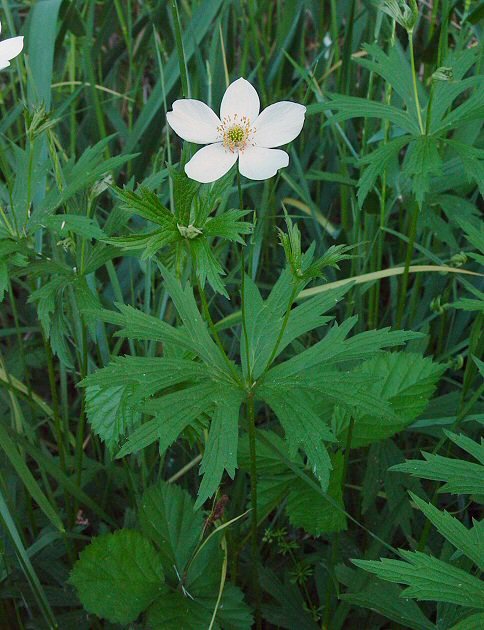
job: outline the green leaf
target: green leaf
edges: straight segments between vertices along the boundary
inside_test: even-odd
[[[148,613],[147,625],[150,630],[157,630],[161,628],[165,630],[199,630],[203,628],[209,628],[215,606],[215,598],[193,598],[178,592],[174,592],[165,595],[151,607]],[[230,583],[226,583],[215,621],[211,627],[215,630],[248,630],[252,629],[253,620],[250,610],[243,600],[243,594],[241,590]]]
[[[303,449],[316,476],[324,491],[328,488],[330,473],[332,466],[328,453],[323,440],[335,441],[329,427],[315,412],[310,402],[303,392],[291,391],[289,396],[287,389],[283,386],[279,391],[276,387],[263,386],[258,390],[258,394],[273,409],[284,429],[289,449],[289,456],[294,458],[299,447]]]
[[[313,104],[308,106],[307,111],[308,116],[316,114],[325,111],[330,110],[336,112],[327,120],[326,125],[354,118],[362,117],[367,118],[377,118],[383,120],[387,120],[411,134],[419,134],[419,127],[415,120],[407,113],[400,110],[395,107],[360,97],[348,96],[333,94],[327,102]]]
[[[387,581],[409,585],[402,591],[402,596],[424,601],[446,602],[472,608],[484,608],[484,589],[481,581],[466,572],[443,561],[420,552],[413,552],[401,550],[400,553],[404,560],[383,559],[379,561],[352,560],[354,564],[363,569],[370,572]]]
[[[463,553],[477,565],[481,571],[484,570],[484,551],[482,548],[482,543],[479,539],[477,525],[473,528],[469,530],[456,518],[452,516],[446,511],[441,511],[431,504],[423,501],[413,493],[410,494],[413,500],[419,508],[432,523],[442,536],[443,536],[455,547]]]
[[[243,210],[231,209],[217,216],[209,218],[203,226],[203,232],[205,236],[218,237],[244,245],[244,241],[241,235],[246,235],[252,233],[252,223],[240,220],[251,212],[248,210]]]
[[[92,543],[81,552],[79,559],[75,565],[69,580],[75,587],[82,603],[86,610],[112,622],[126,624],[133,622],[164,590],[164,578],[160,555],[149,541],[140,532],[124,529],[111,534],[104,534],[94,539]]]
[[[355,372],[368,376],[367,393],[372,394],[376,399],[389,402],[394,413],[393,417],[382,418],[381,414],[363,413],[354,413],[355,422],[352,437],[352,446],[356,447],[365,445],[390,437],[410,424],[423,412],[435,390],[438,380],[444,371],[446,366],[434,363],[430,358],[425,358],[418,354],[407,352],[394,352],[382,354],[362,364]],[[345,440],[342,434],[341,439]]]
[[[166,290],[170,296],[185,327],[185,332],[192,341],[194,347],[198,348],[197,354],[209,365],[219,368],[221,372],[226,373],[232,381],[232,376],[226,365],[221,352],[209,334],[207,326],[202,317],[198,309],[191,287],[187,285],[184,289],[179,282],[171,272],[163,265],[159,264],[160,269],[164,278]]]
[[[274,598],[275,603],[265,603],[263,607],[264,617],[270,621],[274,626],[284,628],[288,630],[318,630],[319,626],[313,619],[310,613],[306,608],[304,599],[296,585],[291,582],[285,574],[284,581],[280,580],[276,574],[266,569],[261,572],[260,581],[264,591]]]
[[[436,627],[426,618],[417,604],[410,599],[402,597],[402,589],[398,586],[372,577],[366,580],[363,587],[355,592],[347,592],[340,595],[340,599],[355,606],[367,608],[376,612],[404,627],[416,630],[431,630]],[[357,576],[351,571],[353,584],[349,584],[353,591],[357,583]]]
[[[86,388],[86,411],[91,428],[106,444],[111,454],[115,452],[121,438],[134,430],[141,422],[141,413],[132,408],[130,400],[133,396],[133,388],[125,385],[116,385],[102,389],[96,385],[91,385]]]
[[[415,477],[447,482],[439,489],[440,493],[447,492],[455,494],[475,494],[480,495],[484,486],[484,465],[458,459],[445,457],[440,455],[422,452],[425,460],[409,460],[402,464],[394,466],[389,470],[408,473]],[[484,457],[484,443],[479,444],[470,440],[464,436],[459,436],[446,431],[447,436],[457,444],[482,462]]]
[[[187,176],[183,170],[177,170],[174,168],[170,168],[170,173],[173,183],[173,191],[175,206],[175,214],[177,222],[183,225],[187,225],[191,223],[190,219],[192,202],[200,185],[197,182]]]
[[[134,192],[126,188],[122,189],[118,188],[115,189],[116,196],[121,202],[121,208],[130,212],[135,213],[147,220],[159,225],[164,228],[176,227],[176,221],[174,216],[169,209],[164,206],[155,192],[141,185],[138,190]]]
[[[409,331],[392,331],[388,328],[367,331],[356,335],[350,338],[346,338],[350,331],[356,323],[356,318],[351,317],[340,325],[335,324],[329,331],[323,339],[303,352],[272,368],[265,377],[272,381],[295,375],[301,372],[310,370],[320,366],[327,368],[355,361],[369,358],[379,353],[382,349],[401,345],[407,341],[421,338],[422,334]]]
[[[120,337],[125,337],[129,339],[158,341],[167,344],[184,349],[199,356],[206,355],[199,341],[187,335],[183,329],[174,327],[170,325],[158,318],[147,314],[140,310],[124,304],[116,304],[119,312],[111,311],[105,309],[101,310],[96,310],[87,314],[94,319],[99,319],[116,325],[122,328],[115,334]]]
[[[340,451],[336,456],[332,458],[332,470],[330,476],[327,494],[340,504],[342,510],[338,511],[298,477],[290,483],[290,489],[286,509],[290,523],[295,527],[302,527],[305,531],[314,536],[319,536],[324,533],[338,532],[346,529],[347,524],[344,509],[342,486],[343,464],[343,457]]]
[[[238,394],[229,396],[216,406],[211,422],[208,438],[200,469],[203,478],[195,506],[196,510],[205,502],[207,498],[213,496],[221,482],[224,469],[233,480],[237,464],[237,453],[239,412],[243,397],[243,393]]]
[[[359,166],[366,166],[360,177],[358,184],[358,200],[361,207],[375,184],[378,177],[383,175],[388,164],[395,158],[397,158],[400,152],[412,139],[409,135],[401,137],[395,138],[384,144],[359,160]]]
[[[44,222],[47,227],[55,231],[62,237],[67,237],[69,232],[79,235],[87,239],[102,239],[106,236],[102,229],[97,224],[94,219],[85,216],[68,214],[58,214],[46,218]]]
[[[203,514],[199,511],[194,511],[193,500],[189,494],[179,486],[161,481],[145,491],[141,499],[138,517],[142,531],[158,548],[166,575],[176,579],[183,575],[186,566],[197,546],[199,541],[204,522]]]
[[[197,238],[188,242],[194,261],[195,271],[202,287],[204,287],[207,279],[213,290],[227,298],[229,297],[221,278],[226,273],[214,254],[211,247],[205,238]]]
[[[40,204],[36,206],[29,220],[29,231],[33,232],[59,207],[64,204],[77,193],[91,185],[103,176],[135,157],[134,155],[125,154],[107,159],[105,157],[105,149],[114,136],[108,136],[86,150],[75,164],[71,161],[63,168],[63,179],[67,184],[64,189],[60,190],[55,186],[50,190]]]
[[[206,367],[201,363],[184,359],[178,359],[151,357],[124,356],[114,358],[109,365],[86,377],[79,385],[85,387],[97,386],[103,389],[112,388],[114,383],[118,386],[138,386],[133,388],[133,398],[137,401],[143,400],[152,396],[162,390],[183,383],[194,383],[206,379],[207,375]]]
[[[203,413],[212,413],[217,403],[223,401],[227,393],[227,388],[218,383],[210,381],[182,389],[145,403],[145,411],[156,416],[153,420],[147,422],[133,432],[116,457],[120,458],[137,451],[159,440],[160,452],[164,452],[178,437],[180,433]]]
[[[482,627],[484,627],[484,613],[477,613],[469,616],[457,623],[456,625],[452,626],[451,630],[482,630]]]
[[[440,156],[438,146],[438,139],[432,136],[422,135],[413,140],[409,146],[403,164],[403,169],[402,173],[410,178],[412,182],[412,189],[414,193],[418,204],[421,206],[427,193],[429,192],[431,183],[431,178],[442,174],[442,166],[443,162]]]

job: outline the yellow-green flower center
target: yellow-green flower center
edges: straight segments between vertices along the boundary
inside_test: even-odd
[[[234,152],[242,152],[245,148],[253,143],[252,141],[255,133],[255,129],[251,128],[250,121],[246,116],[239,117],[236,113],[233,117],[231,116],[224,117],[221,124],[217,129],[220,135],[220,139],[225,149]]]
[[[235,125],[227,131],[227,137],[230,143],[237,145],[244,140],[245,132],[243,128],[239,125]]]

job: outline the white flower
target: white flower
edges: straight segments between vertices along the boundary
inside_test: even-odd
[[[275,175],[277,170],[288,165],[289,157],[285,151],[274,148],[288,143],[298,136],[302,128],[306,109],[303,105],[286,101],[282,101],[269,106],[259,115],[260,103],[258,95],[253,86],[243,78],[239,78],[228,87],[222,99],[220,110],[220,118],[204,103],[198,100],[188,99],[177,100],[173,104],[173,111],[167,112],[167,120],[172,129],[184,140],[198,144],[208,145],[199,150],[185,166],[185,172],[190,178],[203,183],[213,182],[221,177],[239,160],[239,169],[241,174],[250,179],[263,180]]]
[[[11,38],[7,39],[0,42],[0,70],[4,69],[10,65],[10,60],[14,58],[19,55],[23,48],[23,42],[24,38],[21,36]],[[0,34],[1,32],[1,22],[0,24]]]

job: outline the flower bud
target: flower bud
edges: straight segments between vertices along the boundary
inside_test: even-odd
[[[460,253],[453,255],[450,260],[450,265],[454,267],[460,267],[465,264],[466,264],[468,259],[467,258],[466,254],[464,252],[460,252]]]
[[[198,235],[202,234],[202,230],[196,227],[192,224],[185,226],[181,225],[177,223],[177,227],[182,237],[191,240],[195,239]]]
[[[452,81],[454,76],[453,73],[453,69],[450,67],[439,67],[432,75],[432,81]]]
[[[417,22],[418,18],[418,9],[416,0],[410,0],[410,5],[403,0],[384,0],[381,6],[381,10],[392,17],[397,22],[406,29],[409,34],[412,33]]]

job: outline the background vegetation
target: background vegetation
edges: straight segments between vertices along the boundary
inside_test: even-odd
[[[251,628],[482,628],[484,623],[482,524],[479,520],[484,486],[482,432],[482,264],[484,243],[479,207],[483,185],[482,1],[431,0],[407,4],[366,0],[284,1],[41,0],[26,2],[1,1],[2,37],[24,34],[25,50],[0,77],[0,173],[0,626],[7,628]],[[241,75],[256,85],[263,106],[285,99],[308,107],[303,133],[289,146],[290,166],[265,183],[243,180],[240,192],[234,171],[214,186],[196,186],[183,177],[182,165],[193,151],[170,132],[164,116],[174,100],[190,94],[217,108],[227,84]],[[319,273],[294,279],[297,264],[310,264],[298,249],[300,231],[303,253],[313,245]],[[204,237],[189,244],[174,224],[202,221]],[[262,374],[260,389],[246,387],[253,370]]]

